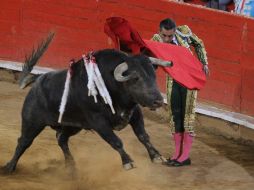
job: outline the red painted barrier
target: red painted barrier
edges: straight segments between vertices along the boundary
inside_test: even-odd
[[[230,13],[203,8],[198,6],[172,2],[171,1],[145,0],[85,0],[9,0],[0,2],[0,59],[18,61],[23,61],[26,53],[27,55],[37,43],[46,36],[49,31],[56,31],[56,37],[45,55],[41,60],[40,65],[54,68],[67,67],[68,63],[71,58],[80,58],[82,54],[90,50],[112,47],[106,36],[103,32],[103,25],[106,18],[112,16],[121,16],[127,19],[140,33],[143,38],[148,39],[158,30],[158,22],[166,17],[171,17],[176,20],[178,25],[185,24],[189,25],[192,29],[205,43],[207,50],[211,73],[206,86],[199,94],[199,101],[203,101],[221,106],[227,109],[246,114],[254,115],[254,82],[253,78],[254,74],[254,20],[246,17],[237,16]],[[158,72],[158,82],[162,91],[165,92],[165,75],[160,69]]]

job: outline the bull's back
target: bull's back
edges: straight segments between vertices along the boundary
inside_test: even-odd
[[[50,72],[42,75],[39,77],[37,79],[30,90],[25,99],[23,106],[22,113],[22,117],[23,119],[40,118],[50,118],[58,113],[58,109],[60,105],[61,101],[61,98],[63,93],[66,76],[66,71],[64,70],[62,71]]]

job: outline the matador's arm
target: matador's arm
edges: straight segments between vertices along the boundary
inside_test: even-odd
[[[200,60],[203,65],[207,65],[208,64],[207,57],[207,53],[205,49],[203,41],[196,36],[196,35],[192,33],[191,37],[190,35],[191,44],[194,48],[199,60]]]

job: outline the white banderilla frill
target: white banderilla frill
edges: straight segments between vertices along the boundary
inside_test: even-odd
[[[102,97],[105,103],[109,105],[113,114],[115,114],[115,111],[112,102],[112,100],[106,87],[103,79],[100,72],[98,67],[96,63],[92,61],[91,57],[88,61],[87,56],[83,55],[83,58],[86,70],[87,70],[88,80],[87,89],[88,87],[88,96],[92,95],[94,98],[94,100],[97,104],[97,97],[96,97],[98,93],[96,89],[97,88],[101,97]]]

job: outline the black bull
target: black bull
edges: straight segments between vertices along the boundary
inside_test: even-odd
[[[66,164],[70,164],[74,167],[74,160],[68,146],[68,141],[69,137],[75,135],[83,129],[95,131],[120,154],[124,168],[129,169],[133,168],[133,161],[125,151],[122,143],[112,130],[119,130],[130,124],[135,134],[141,143],[145,146],[152,161],[161,161],[162,157],[150,142],[149,137],[144,128],[144,122],[142,113],[139,105],[145,106],[153,109],[162,106],[163,100],[156,84],[156,77],[153,67],[149,58],[143,55],[130,56],[115,50],[102,50],[94,53],[94,55],[104,81],[111,97],[116,114],[112,114],[109,106],[105,104],[102,98],[98,96],[98,103],[95,103],[92,96],[88,97],[87,80],[87,75],[83,60],[83,58],[73,65],[73,76],[71,79],[70,90],[62,122],[58,124],[59,108],[66,78],[67,70],[50,72],[39,76],[35,81],[24,102],[22,112],[22,125],[21,134],[13,157],[4,168],[7,172],[11,172],[15,170],[18,160],[24,152],[30,146],[38,134],[47,126],[49,126],[56,131],[56,135],[58,143],[64,153]],[[41,44],[46,47],[40,47],[32,53],[31,57],[27,59],[23,69],[23,80],[25,80],[28,74],[46,49],[47,44]],[[115,72],[117,67],[120,74]],[[121,68],[121,65],[125,65],[125,69]]]

